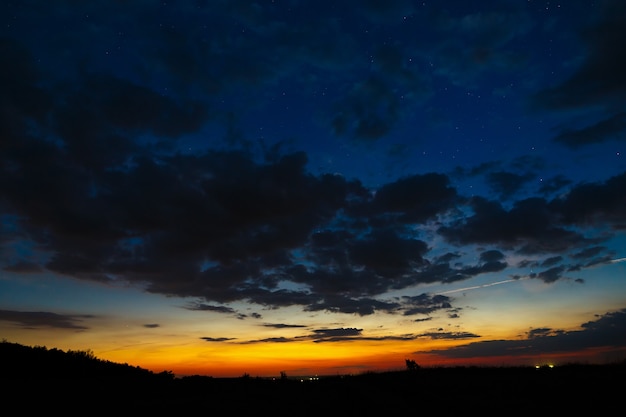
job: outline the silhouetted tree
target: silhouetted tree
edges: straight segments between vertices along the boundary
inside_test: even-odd
[[[164,380],[174,380],[175,378],[175,376],[173,372],[168,370],[165,370],[157,374],[158,377]]]
[[[406,359],[405,361],[406,363],[406,367],[408,371],[415,371],[419,369],[420,367],[415,361],[410,359]]]

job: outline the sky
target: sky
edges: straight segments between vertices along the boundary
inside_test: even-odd
[[[177,374],[221,377],[349,374],[404,369],[408,359],[422,366],[511,366],[556,363],[612,363],[626,360],[626,46],[626,3],[620,0],[514,1],[315,0],[55,1],[2,1],[0,22],[0,339],[31,346],[94,352],[97,358]]]

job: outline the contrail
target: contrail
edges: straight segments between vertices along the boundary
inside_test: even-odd
[[[479,289],[493,286],[523,280],[531,278],[529,277],[523,277],[521,278],[504,280],[486,284],[463,288],[446,291],[437,293],[442,295]],[[609,260],[608,263],[613,264],[617,263],[626,262],[626,257],[616,258],[618,259]]]
[[[511,279],[490,283],[476,286],[468,287],[453,290],[445,291],[440,293],[438,293],[443,295],[445,294],[449,294],[458,292],[462,292],[472,290],[484,288],[488,287],[502,284],[507,283],[519,281],[524,279],[528,279],[528,277],[522,277],[524,278],[515,279]]]

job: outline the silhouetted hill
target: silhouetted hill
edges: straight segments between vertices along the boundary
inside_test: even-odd
[[[99,378],[118,378],[144,380],[172,379],[173,375],[166,372],[157,375],[148,370],[126,364],[121,364],[99,359],[90,351],[65,351],[54,348],[50,349],[44,346],[26,346],[15,343],[4,342],[0,344],[0,364],[3,378],[16,378],[77,379],[98,377]]]
[[[270,412],[274,415],[358,414],[362,415],[436,412],[445,415],[462,412],[479,412],[487,415],[506,412],[561,413],[567,411],[598,414],[622,409],[626,364],[604,365],[569,365],[552,368],[501,367],[481,367],[417,368],[412,370],[325,377],[313,381],[288,378],[268,379],[245,376],[238,378],[217,378],[198,376],[175,378],[171,372],[156,373],[137,367],[100,360],[89,351],[64,351],[4,342],[0,344],[1,381],[3,385],[3,405],[7,408],[15,404],[21,412],[35,411],[94,412],[199,412],[210,415],[220,414],[245,415]]]

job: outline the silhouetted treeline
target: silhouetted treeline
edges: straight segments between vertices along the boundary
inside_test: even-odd
[[[419,366],[411,360],[403,371],[327,376],[316,379],[289,377],[283,372],[275,378],[256,378],[246,374],[237,378],[218,378],[196,375],[177,378],[169,371],[157,373],[127,364],[119,364],[98,359],[89,351],[65,351],[1,342],[0,347],[0,365],[5,407],[14,402],[24,411],[74,411],[78,414],[89,411],[132,411],[165,413],[198,412],[209,415],[249,415],[268,412],[274,415],[309,415],[328,414],[365,415],[434,412],[445,415],[462,412],[476,412],[492,415],[508,412],[559,413],[568,411],[594,415],[623,409],[624,384],[626,373],[626,362],[604,365],[571,364],[554,368],[508,367],[453,367],[431,368]],[[24,402],[24,398],[34,399]]]
[[[97,358],[92,351],[69,350],[65,351],[54,348],[49,349],[44,346],[25,346],[20,344],[3,341],[0,345],[0,374],[2,378],[59,378],[63,379],[88,378],[120,378],[161,380],[174,378],[173,373],[166,371],[156,374],[151,371],[135,366],[108,361]]]

